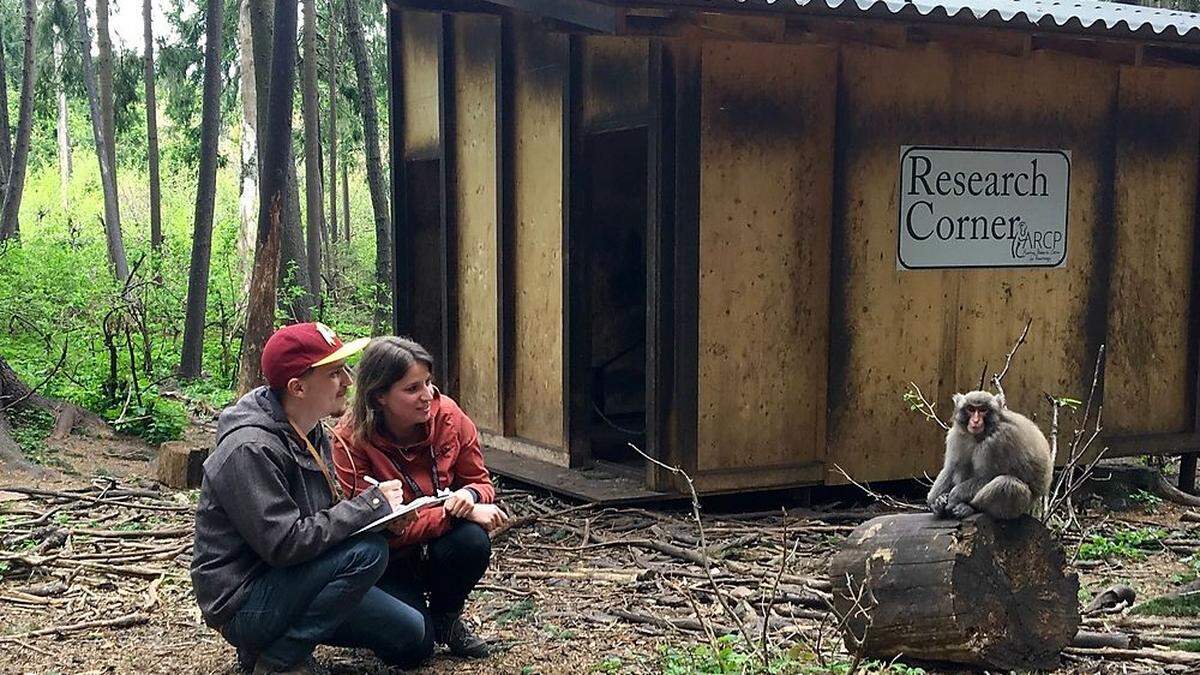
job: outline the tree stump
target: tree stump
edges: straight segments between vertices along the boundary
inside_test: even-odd
[[[1060,652],[1075,636],[1080,623],[1077,574],[1066,572],[1063,548],[1045,526],[1028,516],[1012,521],[997,521],[979,514],[962,521],[939,519],[931,514],[902,514],[875,518],[857,527],[829,563],[835,609],[846,619],[842,633],[850,650],[860,644],[866,657],[884,659],[900,656],[916,660],[948,662],[999,670],[1049,669],[1057,666]]]
[[[209,453],[208,448],[200,448],[191,446],[184,442],[170,441],[161,444],[158,453],[158,464],[157,471],[158,481],[170,487],[180,489],[195,488],[200,486],[202,478],[202,466]]]

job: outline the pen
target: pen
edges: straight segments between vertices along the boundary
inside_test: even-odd
[[[373,486],[377,487],[379,486],[379,482],[370,476],[365,474],[363,477],[364,480]]]

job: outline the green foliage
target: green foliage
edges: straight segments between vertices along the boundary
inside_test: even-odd
[[[740,637],[730,634],[718,638],[716,651],[707,642],[682,648],[667,645],[660,649],[660,668],[664,675],[747,673],[762,673],[786,675],[848,675],[852,672],[873,675],[925,675],[925,670],[908,666],[898,662],[863,661],[854,669],[855,663],[847,658],[828,658],[822,661],[803,645],[797,645],[785,652],[776,654],[765,667],[756,649],[747,649]]]
[[[53,428],[55,418],[50,413],[36,408],[17,408],[7,412],[6,415],[13,428],[12,436],[24,456],[33,463],[51,466],[62,466],[47,445],[44,440]]]
[[[1140,529],[1120,530],[1109,536],[1102,534],[1094,534],[1081,544],[1079,550],[1079,559],[1096,560],[1117,557],[1135,560],[1144,559],[1147,550],[1161,550],[1160,541],[1167,536],[1166,530],[1159,528],[1138,528]]]
[[[1174,643],[1170,645],[1171,649],[1179,651],[1200,652],[1200,639],[1190,639]]]
[[[619,656],[611,655],[606,657],[594,666],[592,672],[611,673],[617,673],[621,672],[624,662]]]
[[[497,616],[496,623],[501,626],[517,621],[531,615],[534,609],[534,603],[532,599],[525,597]]]
[[[1193,594],[1174,597],[1165,597],[1155,598],[1136,606],[1130,610],[1133,614],[1174,617],[1193,617],[1200,616],[1200,596]]]
[[[1131,502],[1145,506],[1149,511],[1153,511],[1162,503],[1163,499],[1156,495],[1145,490],[1140,489],[1128,496]]]

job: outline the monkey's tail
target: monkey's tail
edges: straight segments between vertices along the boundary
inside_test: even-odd
[[[993,479],[977,492],[972,502],[972,506],[977,510],[986,513],[996,519],[1015,519],[1029,512],[1032,505],[1032,494],[1030,488],[1022,481],[1010,475],[1000,475]]]

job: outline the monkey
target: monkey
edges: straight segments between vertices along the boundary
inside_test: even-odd
[[[944,464],[928,494],[927,504],[934,514],[962,519],[976,512],[983,512],[997,519],[1015,519],[1029,512],[1048,493],[1053,472],[1048,441],[1040,429],[1027,417],[1007,409],[1003,395],[993,395],[985,390],[953,395],[955,410],[953,423],[946,436]]]

